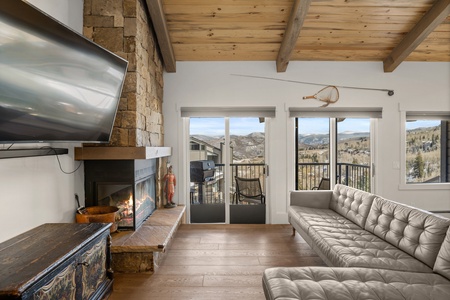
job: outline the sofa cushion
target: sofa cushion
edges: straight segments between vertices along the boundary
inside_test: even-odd
[[[329,209],[321,209],[292,206],[288,211],[290,222],[308,235],[305,239],[318,254],[325,260],[328,265],[338,267],[360,267],[377,268],[396,269],[405,271],[428,272],[432,272],[432,268],[423,263],[371,233],[363,229],[339,214]]]
[[[444,276],[448,279],[450,280],[450,227],[447,232],[446,236],[439,252],[433,270],[438,273]]]
[[[310,226],[308,233],[315,250],[322,253],[328,260],[328,265],[339,267],[356,267],[377,268],[406,271],[415,272],[432,272],[432,268],[408,254],[369,232],[359,227],[355,228],[338,226],[331,224],[328,226],[314,225]]]
[[[350,228],[361,229],[361,228],[349,220],[343,217],[337,213],[329,209],[312,208],[299,206],[290,206],[288,209],[288,215],[290,219],[294,219],[297,224],[303,231],[308,232],[309,227],[314,226],[332,227],[343,228]]]
[[[373,201],[376,196],[370,193],[366,192],[343,185],[337,184],[333,191],[332,198],[330,202],[330,208],[338,213],[343,216],[352,221],[360,227],[364,228],[365,223],[371,207]]]
[[[265,295],[268,300],[314,299],[355,300],[377,299],[384,300],[408,299],[413,300],[440,299],[450,299],[450,281],[437,274],[412,273],[388,270],[352,268],[303,267],[301,268],[271,268],[265,270],[262,281]]]
[[[365,229],[369,231],[398,248],[402,250],[433,268],[438,253],[447,231],[450,225],[450,219],[443,218],[428,212],[389,200],[384,199],[380,197],[376,197],[374,201],[365,225]]]

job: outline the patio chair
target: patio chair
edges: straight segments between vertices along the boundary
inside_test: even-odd
[[[259,178],[242,178],[236,176],[235,179],[236,184],[235,201],[236,204],[243,201],[248,203],[263,204],[265,203],[265,196],[262,191],[260,180]]]
[[[311,189],[313,190],[329,190],[330,188],[330,179],[328,178],[322,178],[319,184],[319,186],[316,186]]]

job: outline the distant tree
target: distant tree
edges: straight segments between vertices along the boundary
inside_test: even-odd
[[[419,151],[416,156],[413,166],[413,174],[415,178],[423,178],[424,176],[424,162],[420,151]]]
[[[439,134],[434,135],[433,133],[433,141],[432,139],[433,143],[433,144],[437,144],[438,143],[440,138]]]

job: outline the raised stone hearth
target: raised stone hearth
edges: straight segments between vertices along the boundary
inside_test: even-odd
[[[185,206],[176,206],[178,207],[168,209],[162,208],[156,210],[142,225],[137,231],[123,231],[112,234],[112,244],[111,248],[112,258],[112,267],[114,272],[129,273],[148,273],[153,274],[157,270],[159,265],[170,245],[172,239],[176,231],[180,224],[185,223]]]

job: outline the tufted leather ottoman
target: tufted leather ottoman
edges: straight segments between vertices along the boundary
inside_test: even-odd
[[[407,299],[414,300],[424,300],[428,299],[441,300],[450,300],[450,281],[444,277],[437,274],[423,273],[416,273],[379,269],[353,268],[302,267],[294,268],[272,268],[265,270],[262,281],[265,295],[268,300],[314,299],[343,300],[366,300],[370,299],[385,300]]]

